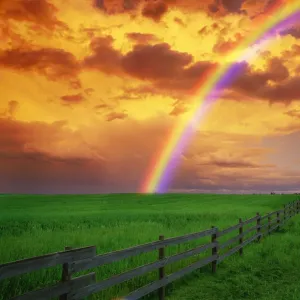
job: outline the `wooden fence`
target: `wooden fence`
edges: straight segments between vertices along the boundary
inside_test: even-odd
[[[10,300],[45,300],[59,297],[60,300],[76,300],[83,299],[93,294],[154,270],[158,270],[158,280],[134,291],[122,299],[129,300],[139,299],[144,296],[154,291],[158,291],[158,299],[163,300],[165,297],[165,286],[189,273],[206,265],[211,264],[212,272],[216,273],[218,264],[228,257],[237,252],[242,255],[245,246],[254,241],[260,241],[261,237],[270,233],[280,226],[284,225],[287,220],[300,212],[300,199],[284,206],[284,209],[272,212],[262,217],[258,212],[254,217],[244,221],[239,218],[239,223],[221,231],[215,227],[199,232],[172,238],[164,239],[164,236],[159,236],[159,240],[146,244],[133,247],[118,251],[97,255],[95,246],[73,249],[66,247],[65,251],[7,263],[0,265],[0,281],[12,277],[38,270],[59,265],[62,265],[62,281],[54,285],[18,296]],[[160,260],[144,265],[102,281],[96,282],[95,272],[74,278],[72,277],[75,273],[97,267],[154,250],[158,250]],[[211,235],[211,241],[208,243],[178,254],[167,257],[165,255],[165,249],[167,246],[176,245],[197,239]],[[210,249],[211,255],[177,271],[176,272],[166,276],[164,267],[168,265],[204,252]],[[239,234],[220,244],[219,238],[238,230]],[[235,243],[239,244],[223,253],[223,249],[230,247]],[[256,224],[245,230],[245,226],[252,223]],[[245,240],[245,236],[249,234],[254,234]]]

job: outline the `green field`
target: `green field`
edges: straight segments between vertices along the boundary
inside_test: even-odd
[[[121,195],[0,195],[0,263],[2,263],[63,250],[65,246],[77,247],[97,245],[97,253],[105,253],[156,240],[161,233],[167,238],[204,230],[209,228],[213,225],[223,229],[238,222],[238,218],[246,219],[252,217],[258,212],[262,214],[282,208],[284,204],[297,199],[297,195],[198,195],[194,194],[142,195],[129,194]],[[300,218],[297,214],[285,224],[284,228],[263,239],[261,243],[253,243],[245,248],[243,258],[236,254],[227,259],[218,266],[217,274],[212,275],[209,266],[194,272],[183,279],[177,281],[167,287],[168,300],[191,299],[220,300],[239,299],[290,300],[300,298]],[[0,300],[8,300],[10,297],[54,283],[60,279],[61,268],[50,268],[44,270],[6,280],[0,282]],[[103,279],[138,266],[157,260],[157,252],[152,252],[95,269],[98,280]],[[157,279],[157,272],[152,272],[93,296],[91,299],[110,299],[118,295],[124,295],[137,288]],[[203,243],[208,240],[204,239],[168,248],[167,254],[173,254]],[[167,267],[167,275],[200,258],[194,257]],[[149,299],[155,299],[152,294]]]

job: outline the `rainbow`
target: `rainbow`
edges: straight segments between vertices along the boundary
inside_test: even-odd
[[[292,1],[285,0],[278,2],[270,8],[268,12],[258,19],[256,21],[253,27],[253,33],[247,37],[234,49],[233,54],[234,62],[230,64],[226,64],[212,68],[201,78],[193,91],[193,107],[187,118],[181,119],[172,131],[170,135],[159,154],[150,166],[150,170],[140,189],[142,193],[163,193],[167,191],[173,176],[174,171],[180,160],[181,155],[195,131],[195,125],[199,125],[213,104],[219,97],[223,89],[231,83],[243,69],[245,62],[249,62],[258,55],[259,51],[270,45],[270,43],[274,38],[279,33],[294,25],[297,20],[300,20],[300,0]]]

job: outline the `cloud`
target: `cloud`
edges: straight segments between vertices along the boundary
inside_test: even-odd
[[[47,48],[37,49],[39,50],[11,49],[5,50],[0,52],[0,65],[6,68],[14,69],[20,71],[34,71],[39,73],[45,76],[49,79],[55,81],[59,79],[70,79],[77,75],[79,70],[79,66],[77,61],[74,55],[61,49]]]
[[[129,32],[131,33],[127,33],[127,38],[135,43],[142,44],[148,44],[153,42],[157,42],[158,40],[158,38],[153,34],[149,34],[134,32]]]
[[[202,61],[193,63],[193,56],[187,53],[173,50],[168,44],[164,43],[163,44],[149,45],[138,45],[124,56],[122,60],[122,65],[124,70],[128,75],[133,76],[139,79],[151,81],[153,86],[151,93],[170,93],[176,97],[186,96],[186,92],[191,90],[199,81],[204,74],[210,69],[216,67],[216,64],[206,61]]]
[[[142,15],[155,21],[160,21],[160,20],[165,13],[167,12],[168,8],[167,3],[161,0],[157,0],[159,1],[147,1],[144,6],[142,10]]]
[[[84,97],[79,93],[80,94],[67,95],[61,96],[61,100],[63,100],[65,104],[76,104],[81,103],[84,99]]]
[[[105,73],[110,74],[118,74],[120,71],[120,63],[122,56],[120,52],[116,50],[112,47],[113,39],[110,35],[105,37],[99,37],[92,39],[91,44],[90,42],[90,47],[93,52],[91,56],[86,57],[83,62],[83,66],[87,68],[97,69]]]
[[[163,119],[157,118],[142,123],[125,118],[122,122],[122,132],[118,122],[109,122],[99,123],[75,130],[68,129],[68,122],[60,121],[49,124],[42,122],[21,122],[14,120],[0,119],[0,124],[4,134],[0,135],[0,188],[2,192],[49,193],[78,193],[133,192],[137,191],[150,168],[149,162],[157,155],[156,151],[164,145],[169,132],[173,125],[168,118]],[[270,152],[270,147],[265,148],[260,145],[257,138],[246,135],[231,134],[201,131],[197,133],[190,146],[186,149],[171,185],[171,189],[195,189],[205,191],[213,189],[216,193],[226,188],[230,192],[241,188],[248,191],[266,190],[270,191],[277,181],[280,189],[295,189],[298,185],[300,174],[296,172],[292,173],[276,167],[275,163],[269,162],[261,163],[261,159]],[[109,131],[109,135],[104,134]]]
[[[287,81],[274,86],[265,86],[262,90],[258,91],[257,95],[265,98],[268,99],[273,102],[277,102],[290,103],[295,100],[298,101],[300,100],[300,92],[299,88],[300,82],[300,76],[296,76],[298,77],[292,77],[287,80]]]
[[[188,93],[192,92],[192,91],[195,86],[200,84],[200,81],[205,79],[204,77],[207,75],[209,70],[216,68],[217,64],[212,62],[205,61],[201,61],[193,64],[185,68],[182,68],[180,72],[171,74],[173,75],[169,78],[163,79],[159,81],[154,83],[155,85],[160,91],[171,92],[178,98],[186,97]]]
[[[0,15],[1,19],[6,20],[24,21],[32,23],[37,25],[42,28],[45,28],[51,30],[60,29],[58,30],[66,29],[67,25],[61,21],[57,19],[56,14],[58,10],[50,1],[44,0],[16,0],[12,1],[8,0],[2,0],[0,3]]]
[[[206,75],[208,71],[212,70],[218,66],[218,64],[210,61],[198,61],[194,62],[193,56],[189,53],[176,51],[167,43],[149,44],[136,44],[133,49],[124,54],[115,49],[112,44],[113,40],[109,35],[108,37],[93,39],[91,43],[92,55],[85,58],[84,63],[85,67],[98,69],[99,71],[120,76],[131,76],[149,83],[137,88],[133,91],[135,95],[130,97],[129,90],[124,98],[128,99],[132,97],[136,99],[140,98],[137,93],[140,95],[144,93],[168,95],[178,99],[184,99]],[[283,59],[278,57],[267,56],[264,53],[266,61],[266,67],[262,70],[257,70],[253,69],[246,63],[237,63],[236,68],[240,74],[235,74],[236,78],[229,88],[234,92],[245,93],[250,97],[255,97],[273,102],[288,102],[299,98],[297,86],[298,82],[297,77],[291,77]],[[221,42],[215,46],[218,52],[227,52],[243,37],[236,35],[237,40],[233,41]],[[174,109],[170,114],[175,115],[184,110],[182,107]],[[296,52],[298,47],[293,47],[291,51]]]
[[[192,62],[192,56],[186,53],[183,53],[172,50],[168,44],[164,43],[165,44],[147,45],[138,45],[134,47],[134,49],[125,55],[122,60],[122,65],[124,69],[127,73],[140,79],[152,79],[156,80],[175,76],[180,73],[183,69],[183,67]]]
[[[283,31],[280,33],[282,36],[286,35],[290,35],[297,39],[299,39],[300,37],[300,26],[298,25],[297,25],[293,26],[293,27]]]
[[[283,4],[284,4],[285,1],[271,0],[263,0],[259,1],[253,0],[240,0],[241,7],[240,11],[245,13],[250,17],[253,19],[257,17],[261,17],[264,15],[268,15],[273,12],[272,11],[274,7],[277,7]],[[229,0],[225,0],[229,2],[231,1]]]
[[[180,25],[181,26],[185,27],[186,26],[182,19],[177,17],[175,17],[174,20],[174,22]]]
[[[105,103],[100,103],[102,104],[99,104],[93,107],[97,110],[107,108],[109,108],[109,105]]]
[[[60,121],[49,124],[42,122],[21,122],[1,118],[0,126],[4,133],[0,135],[0,188],[1,192],[24,193],[72,193],[133,192],[138,189],[141,179],[146,170],[148,162],[152,154],[153,150],[157,148],[166,132],[166,125],[160,126],[155,121],[150,125],[128,120],[124,120],[122,133],[119,129],[119,122],[110,122],[98,123],[93,126],[76,130],[70,130],[66,121]],[[125,113],[115,113],[115,118],[124,118]],[[144,143],[145,134],[151,139],[151,144]],[[162,136],[155,134],[159,128]],[[107,132],[111,132],[108,137]]]
[[[174,50],[167,43],[149,44],[136,44],[133,49],[124,54],[115,49],[112,44],[113,38],[109,36],[92,40],[91,45],[93,54],[83,59],[83,67],[98,70],[107,74],[125,77],[133,77],[140,80],[148,82],[148,83],[130,90],[126,89],[125,94],[118,100],[125,99],[132,99],[130,98],[140,99],[139,95],[144,94],[154,94],[171,95],[177,98],[186,97],[186,92],[190,91],[208,71],[217,66],[217,64],[207,61],[203,61],[193,62],[193,57],[191,54]]]
[[[106,115],[106,120],[110,122],[110,121],[117,120],[123,120],[128,117],[128,114],[124,112],[110,112],[110,113]]]
[[[222,0],[222,3],[225,9],[229,12],[237,13],[241,13],[242,12],[241,7],[242,9],[242,5],[244,1],[245,0],[237,0],[233,1],[229,0]]]
[[[267,69],[264,71],[252,71],[246,63],[240,64],[241,68],[240,67],[241,74],[235,81],[232,86],[234,90],[245,93],[249,96],[255,97],[254,96],[276,102],[277,101],[287,101],[299,98],[298,97],[297,89],[295,91],[295,84],[297,84],[298,80],[297,78],[289,77],[289,73],[288,69],[284,66],[283,61],[275,57],[268,60],[267,65]],[[276,82],[274,85],[270,85],[269,82],[270,81]],[[284,92],[286,94],[283,96]]]
[[[224,38],[222,38],[214,45],[213,50],[217,53],[222,54],[226,54],[228,53],[238,46],[238,45],[242,40],[244,37],[239,33],[238,32],[235,36],[235,39],[224,40]]]
[[[201,132],[198,139],[195,137],[183,157],[180,168],[177,168],[171,186],[171,191],[185,191],[204,192],[208,191],[215,192],[229,192],[243,190],[244,192],[263,191],[269,192],[273,190],[275,185],[279,190],[295,190],[300,177],[300,172],[291,172],[282,165],[276,163],[276,160],[268,160],[266,159],[278,146],[263,145],[254,138],[248,135],[229,134],[214,132]],[[282,158],[276,157],[277,161]],[[264,157],[264,163],[261,162]]]
[[[235,169],[256,168],[260,168],[261,166],[262,165],[251,163],[253,162],[248,161],[229,159],[215,159],[217,160],[212,159],[212,160],[198,164],[202,166],[208,165],[211,166],[220,167],[226,169],[230,168],[231,169]]]
[[[201,12],[203,12],[215,18],[221,18],[227,15],[237,14],[242,15],[246,15],[253,18],[269,12],[270,8],[272,8],[275,3],[276,6],[277,0],[264,0],[260,1],[252,0],[234,0],[236,1],[228,0],[188,0],[190,1],[182,0],[149,0],[145,1],[139,0],[116,0],[112,1],[106,0],[94,0],[94,6],[107,14],[122,14],[126,13],[131,14],[141,13],[144,17],[152,20],[156,22],[159,22],[167,12],[174,9],[179,10],[186,14]]]
[[[85,89],[84,90],[85,94],[89,96],[91,96],[95,90],[92,88],[87,88]]]
[[[15,100],[12,100],[8,102],[7,107],[2,114],[1,112],[0,114],[0,118],[1,116],[3,117],[14,118],[19,108],[19,102]]]
[[[0,119],[0,125],[4,133],[0,137],[0,161],[1,165],[0,176],[0,188],[1,192],[20,193],[35,193],[68,192],[75,191],[92,190],[94,185],[102,186],[105,182],[106,165],[104,161],[93,155],[91,149],[87,146],[79,135],[65,127],[66,122],[57,122],[49,124],[35,122],[31,123],[24,122],[24,123],[6,119]]]
[[[93,68],[108,74],[125,75],[133,77],[142,80],[153,81],[154,88],[175,89],[179,90],[192,88],[194,83],[198,80],[201,75],[214,65],[205,61],[192,64],[193,60],[193,56],[185,52],[181,52],[171,49],[170,45],[166,43],[161,43],[152,45],[146,44],[138,44],[130,51],[123,55],[118,50],[114,49],[112,45],[113,39],[110,36],[106,37],[93,39],[91,43],[92,55],[85,58],[83,62],[84,67],[89,68]]]
[[[172,7],[178,8],[185,12],[191,12],[204,11],[208,13],[214,14],[218,12],[223,9],[223,4],[216,0],[201,0],[203,1],[193,0],[188,1],[180,0],[169,0],[168,3],[170,8],[174,8]]]
[[[292,109],[294,110],[290,110],[284,113],[287,115],[293,117],[297,119],[300,119],[300,109]]]
[[[132,9],[136,7],[136,5],[139,0],[113,0],[115,1],[107,0],[93,0],[93,6],[97,8],[108,14],[119,14]]]
[[[178,116],[188,111],[188,109],[185,104],[180,101],[176,101],[173,105],[173,107],[170,113],[168,114],[171,116]]]
[[[293,58],[300,57],[300,45],[295,44],[293,45],[292,46],[290,50],[287,50],[283,52],[283,57],[288,57]]]

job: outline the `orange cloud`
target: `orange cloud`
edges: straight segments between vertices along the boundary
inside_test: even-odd
[[[148,18],[150,18],[154,20],[155,21],[159,21],[166,12],[167,12],[168,8],[167,4],[164,1],[160,0],[158,1],[150,1],[146,2],[146,3],[142,10],[142,15]]]
[[[127,37],[134,42],[140,44],[147,44],[153,42],[157,42],[158,40],[156,36],[152,34],[146,34],[135,32],[129,32],[131,33],[127,33]]]
[[[225,41],[223,39],[219,40],[217,44],[216,43],[213,49],[218,53],[222,54],[226,54],[235,49],[238,45],[243,39],[244,37],[239,33],[238,32],[235,36],[235,40],[231,40]]]
[[[110,112],[110,113],[106,115],[106,120],[109,121],[118,120],[116,119],[122,120],[128,117],[128,114],[124,112]]]
[[[103,72],[110,74],[110,73],[115,74],[119,73],[120,69],[120,65],[121,55],[117,50],[113,49],[112,45],[113,39],[110,35],[106,37],[102,37],[94,38],[91,42],[90,46],[93,53],[92,55],[85,58],[83,63],[85,67],[98,69]]]
[[[135,46],[133,50],[125,55],[122,60],[122,64],[125,71],[131,75],[141,79],[158,79],[169,78],[174,76],[174,74],[178,74],[183,71],[183,67],[187,65],[192,62],[192,56],[186,53],[180,53],[169,48],[171,47],[167,44],[158,44],[153,46],[147,45],[139,45]]]
[[[56,14],[58,10],[50,1],[44,0],[29,0],[25,1],[21,0],[16,0],[12,1],[6,0],[2,0],[0,3],[0,13],[1,19],[20,21],[25,21],[39,26],[50,30],[54,30],[60,28],[66,29],[67,25],[61,21],[57,19]],[[35,27],[36,30],[39,27]]]
[[[71,78],[77,75],[79,70],[79,66],[77,61],[75,57],[70,53],[60,49],[43,48],[43,49],[34,50],[12,49],[7,50],[0,52],[0,65],[7,68],[11,68],[20,71],[26,70],[39,72],[41,74],[52,80]]]
[[[61,96],[61,99],[67,104],[77,104],[83,101],[84,100],[84,96],[83,98],[82,94],[75,94],[73,95],[67,95]]]

